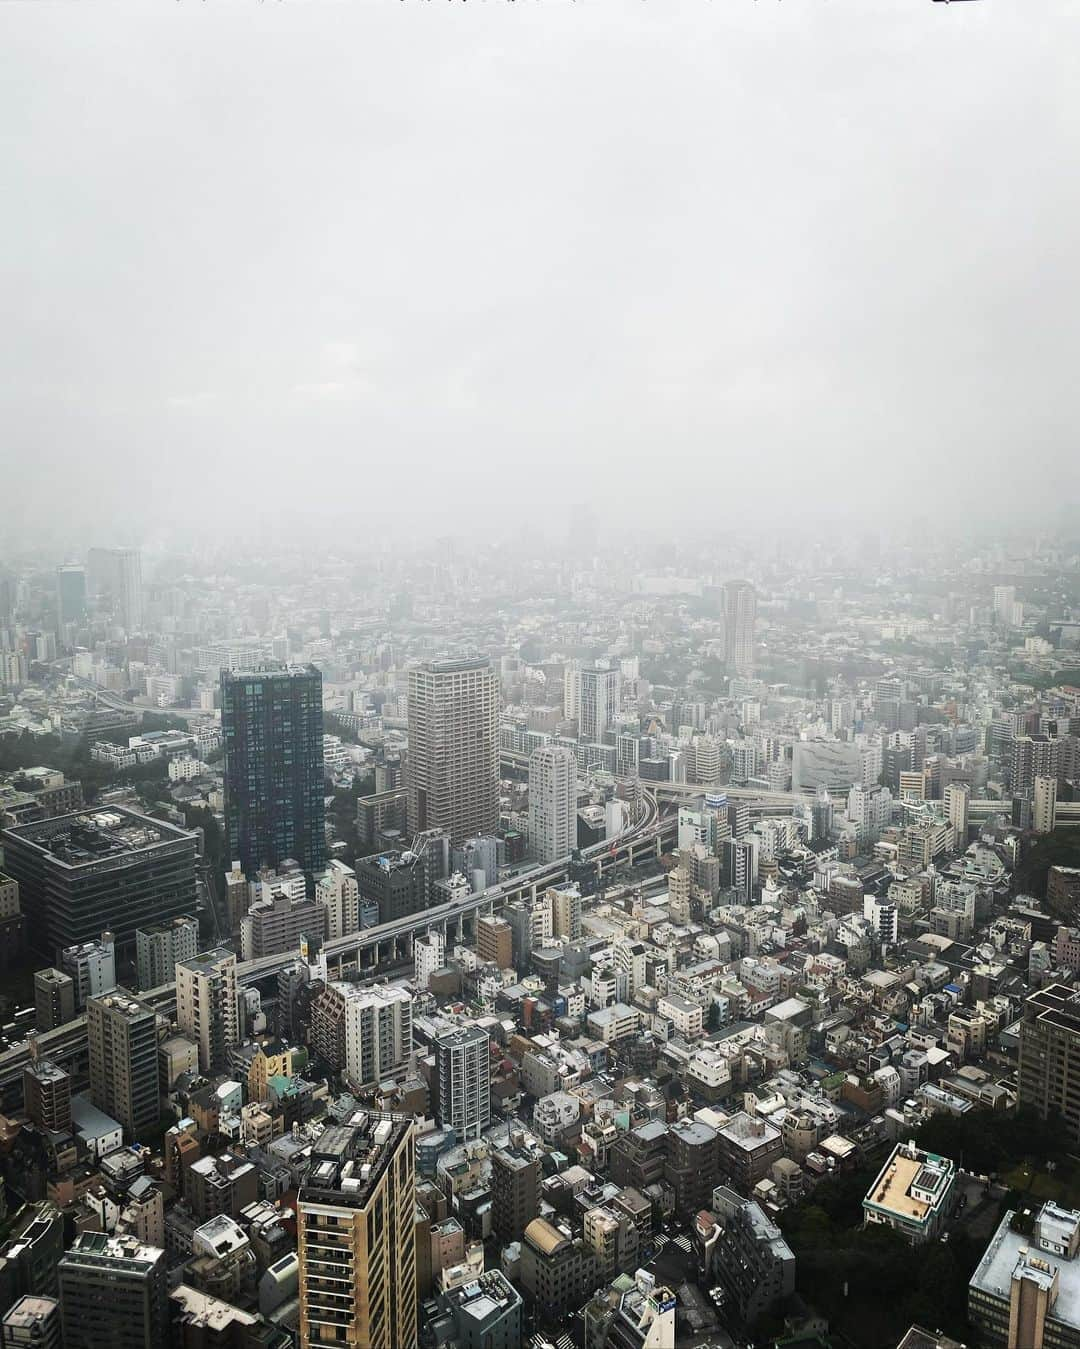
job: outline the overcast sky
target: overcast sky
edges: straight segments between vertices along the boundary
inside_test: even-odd
[[[516,0],[376,0],[345,5],[245,0],[138,0],[138,4],[0,4],[0,525],[114,543],[205,525],[246,530],[327,520],[352,533],[489,530],[587,499],[626,522],[769,522],[799,512],[1009,514],[1033,495],[1056,511],[1080,497],[1076,367],[1080,333],[1080,7],[1072,0]]]

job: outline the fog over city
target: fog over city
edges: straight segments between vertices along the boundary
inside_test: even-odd
[[[494,538],[563,523],[570,504],[589,502],[602,525],[729,529],[853,517],[881,528],[914,515],[959,528],[1001,520],[1063,524],[1080,488],[1074,433],[1079,214],[1076,9],[1064,0],[937,4],[928,0],[681,3],[444,3],[5,6],[0,10],[2,370],[4,532],[18,545],[116,538],[142,545],[330,525],[355,544],[427,533]]]

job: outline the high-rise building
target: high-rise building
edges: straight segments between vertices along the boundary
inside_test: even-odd
[[[476,940],[475,947],[479,961],[495,963],[500,969],[512,967],[513,962],[513,930],[505,918],[493,915],[478,918],[476,924]]]
[[[507,1242],[518,1239],[525,1228],[540,1213],[540,1197],[543,1174],[540,1150],[527,1149],[521,1140],[515,1140],[512,1134],[510,1146],[492,1151],[491,1158],[492,1227],[495,1234],[501,1241]]]
[[[51,1030],[74,1019],[76,1013],[75,1000],[75,986],[71,976],[53,967],[35,971],[34,978],[35,1020],[36,1028],[39,1032]]]
[[[359,930],[359,888],[355,870],[340,860],[334,859],[328,863],[326,870],[315,877],[315,898],[327,911],[327,939],[332,940]]]
[[[69,623],[82,623],[86,617],[86,575],[85,568],[76,564],[65,564],[57,569],[57,628],[61,635]]]
[[[748,1199],[722,1184],[713,1191],[712,1212],[698,1214],[697,1230],[704,1246],[707,1270],[716,1275],[727,1292],[733,1309],[744,1324],[752,1326],[772,1308],[793,1294],[795,1286],[795,1257],[779,1229],[756,1202]]]
[[[176,969],[177,1024],[182,1031],[198,1044],[200,1068],[205,1072],[224,1065],[228,1046],[239,1041],[239,1032],[235,953],[219,948],[201,953],[190,959],[178,963]]]
[[[1032,829],[1035,834],[1047,834],[1054,831],[1056,824],[1057,792],[1057,779],[1053,777],[1041,777],[1035,777],[1032,807]]]
[[[968,832],[970,797],[970,788],[965,782],[953,781],[946,787],[944,795],[947,813],[953,837],[953,848],[958,850],[966,848]]]
[[[1080,1344],[1080,1213],[1048,1201],[1034,1215],[1016,1210],[1005,1212],[970,1280],[968,1292],[968,1321],[978,1331],[979,1343],[997,1349],[1076,1349]]]
[[[153,1129],[160,1117],[156,1011],[121,990],[88,999],[86,1011],[89,1064],[90,1094],[94,1105],[122,1125],[128,1140],[138,1141]]]
[[[326,860],[323,745],[322,674],[313,666],[269,666],[221,671],[222,724],[225,752],[225,806],[228,852],[248,876],[292,858],[306,874],[322,871]]]
[[[534,858],[542,864],[564,860],[576,844],[577,796],[577,768],[575,755],[568,746],[544,745],[534,750],[529,760],[529,845]]]
[[[180,961],[192,958],[198,953],[198,919],[188,915],[179,915],[173,919],[144,926],[136,930],[137,983],[140,990],[154,989],[175,981],[175,966]]]
[[[752,671],[754,660],[754,634],[756,614],[756,596],[753,586],[746,580],[731,580],[724,585],[725,661],[729,674],[745,675]]]
[[[59,1302],[51,1297],[24,1295],[8,1309],[0,1322],[0,1345],[5,1349],[61,1349],[62,1342],[60,1309]]]
[[[99,940],[84,942],[61,951],[60,966],[73,980],[77,1007],[83,1008],[90,997],[100,996],[116,988],[115,941],[112,932],[104,932]]]
[[[417,1299],[413,1122],[409,1118],[358,1112],[347,1125],[329,1125],[312,1146],[309,1169],[297,1199],[297,1221],[301,1347],[345,1346],[349,1349],[414,1349],[417,1344]]]
[[[27,1117],[39,1127],[54,1132],[70,1132],[72,1119],[71,1108],[71,1076],[50,1060],[38,1057],[35,1044],[31,1041],[31,1061],[23,1070],[24,1107]]]
[[[64,1345],[68,1349],[100,1349],[103,1345],[120,1349],[159,1349],[169,1341],[166,1252],[146,1245],[133,1236],[111,1236],[101,1232],[83,1232],[58,1264]]]
[[[141,559],[138,550],[119,548],[94,548],[89,551],[86,573],[86,587],[99,603],[103,604],[129,633],[142,631],[143,623],[143,602],[141,568]]]
[[[491,1269],[464,1283],[452,1286],[438,1296],[439,1310],[452,1319],[454,1326],[453,1343],[461,1349],[517,1349],[523,1342],[523,1298],[498,1269]]]
[[[119,948],[134,948],[136,928],[145,922],[158,921],[193,910],[195,898],[197,835],[119,805],[110,805],[107,810],[74,813],[0,830],[6,872],[18,881],[29,946],[52,959],[58,951],[95,941],[108,929]]]
[[[459,847],[470,835],[494,835],[499,824],[499,720],[500,704],[498,676],[487,658],[431,660],[409,671],[408,706],[408,829],[412,836],[432,829],[448,834],[452,846]]]
[[[582,924],[583,898],[577,883],[572,883],[553,888],[548,892],[551,899],[553,936],[564,941],[578,941],[582,936]]]
[[[345,1072],[356,1087],[370,1087],[402,1074],[409,1067],[412,1050],[412,998],[406,986],[359,988],[349,985],[345,1003],[344,1030]]]
[[[435,1046],[439,1092],[438,1117],[441,1125],[454,1127],[459,1141],[477,1140],[490,1121],[490,1044],[487,1032],[478,1026],[467,1026],[444,1032],[436,1037]]]
[[[1080,1076],[1080,993],[1065,984],[1053,983],[1027,997],[1020,1026],[1019,1047],[1018,1096],[1020,1104],[1034,1106],[1041,1116],[1060,1114],[1074,1137],[1080,1138],[1080,1103],[1071,1084],[1074,1077]]]
[[[611,727],[619,710],[619,689],[620,673],[618,669],[597,666],[583,668],[578,675],[579,682],[577,715],[579,740],[589,743],[600,743],[605,732]]]
[[[280,890],[253,902],[241,923],[241,954],[245,961],[258,959],[264,956],[298,950],[302,937],[322,945],[327,935],[328,910],[316,897],[294,896]]]

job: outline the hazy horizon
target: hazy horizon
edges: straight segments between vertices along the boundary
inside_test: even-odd
[[[1058,0],[1033,13],[1021,0],[944,5],[925,0],[857,0],[604,3],[388,2],[359,5],[0,6],[3,220],[2,531],[11,543],[155,541],[296,529],[339,535],[510,536],[588,502],[617,537],[619,528],[755,529],[838,520],[1062,524],[1080,501],[1080,457],[1072,443],[1073,352],[1080,337],[1077,12]]]

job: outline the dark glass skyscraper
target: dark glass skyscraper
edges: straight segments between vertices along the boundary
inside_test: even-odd
[[[249,876],[265,866],[276,867],[283,859],[293,858],[306,873],[322,870],[326,863],[323,764],[322,675],[314,666],[265,666],[247,670],[221,671],[221,700],[225,755],[225,808],[229,854]]]

